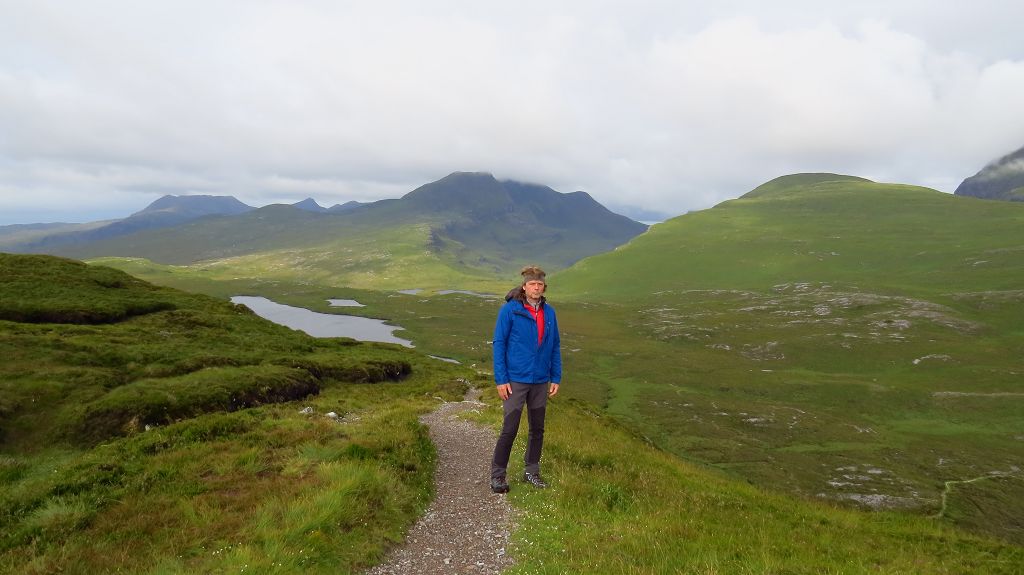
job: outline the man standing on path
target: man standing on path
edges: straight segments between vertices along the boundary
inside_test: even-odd
[[[561,377],[560,337],[554,308],[547,304],[543,295],[546,289],[545,272],[535,265],[522,269],[522,285],[509,293],[498,315],[493,340],[493,363],[497,391],[503,402],[504,419],[503,428],[496,445],[492,461],[491,488],[494,493],[505,493],[509,491],[506,472],[514,440],[517,434],[524,405],[527,409],[529,428],[529,439],[525,454],[524,480],[538,488],[548,487],[540,477],[539,464],[543,442],[545,411],[548,398],[557,394]]]

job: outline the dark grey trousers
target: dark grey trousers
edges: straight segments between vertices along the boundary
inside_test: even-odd
[[[512,394],[503,403],[504,418],[503,427],[495,448],[492,463],[492,478],[505,477],[513,444],[519,428],[522,412],[525,404],[527,409],[529,428],[529,437],[525,455],[525,472],[538,474],[543,441],[545,412],[549,385],[545,383],[541,384],[527,384],[512,382]]]

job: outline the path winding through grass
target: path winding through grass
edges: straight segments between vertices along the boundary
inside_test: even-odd
[[[493,430],[457,417],[460,413],[481,408],[480,390],[471,388],[462,402],[443,402],[436,410],[421,418],[421,422],[429,426],[431,438],[436,447],[438,458],[435,476],[436,497],[423,516],[408,532],[405,543],[392,551],[385,562],[369,570],[367,575],[392,575],[460,573],[497,574],[513,563],[507,552],[513,517],[512,509],[503,495],[492,494],[489,488],[490,460],[496,438]]]
[[[1014,473],[1004,472],[989,472],[988,474],[970,479],[966,480],[952,480],[943,482],[945,486],[941,498],[941,505],[940,510],[932,517],[939,518],[943,518],[947,510],[947,503],[948,497],[951,492],[953,486],[961,484],[968,484],[978,482],[983,480],[1001,477],[1013,477]]]

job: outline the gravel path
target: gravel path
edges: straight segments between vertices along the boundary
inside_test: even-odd
[[[405,543],[391,552],[385,563],[369,570],[366,575],[441,574],[497,574],[513,563],[506,552],[513,519],[512,511],[503,495],[492,494],[489,487],[490,463],[496,439],[492,430],[456,417],[459,413],[481,407],[479,390],[471,389],[463,402],[446,402],[433,412],[420,418],[428,427],[438,453],[438,461],[435,476],[436,498],[419,521],[410,529]]]

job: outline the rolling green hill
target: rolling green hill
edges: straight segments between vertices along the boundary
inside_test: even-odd
[[[442,399],[458,399],[469,380],[489,391],[487,377],[397,346],[316,339],[267,323],[229,302],[153,286],[111,269],[56,258],[0,254],[0,351],[0,425],[7,432],[0,444],[0,573],[357,573],[379,560],[385,546],[396,541],[429,499],[434,452],[417,417]],[[510,550],[517,559],[515,573],[1015,573],[1024,559],[1024,548],[967,533],[930,518],[894,513],[862,513],[772,493],[666,454],[587,404],[560,398],[550,408],[545,464],[555,487],[544,491],[515,489],[511,497],[521,516]],[[497,428],[501,407],[490,392],[475,418]],[[435,313],[461,301],[468,296],[441,296],[426,304]],[[975,483],[961,486],[984,504],[991,486]],[[305,286],[309,298],[323,296],[316,288]],[[323,416],[337,411],[340,421]]]
[[[206,218],[177,227],[140,233],[102,241],[55,248],[54,253],[77,258],[112,256],[144,258],[159,264],[194,265],[215,274],[218,268],[231,268],[232,277],[270,278],[311,281],[328,285],[386,288],[475,289],[530,262],[554,269],[563,268],[585,256],[609,250],[646,230],[646,226],[610,212],[582,191],[564,195],[542,186],[497,180],[488,173],[456,173],[412,191],[398,200],[385,200],[334,213],[316,213],[282,205],[270,206],[236,216]]]
[[[765,184],[741,198],[664,222],[616,251],[585,259],[558,276],[561,289],[588,299],[635,299],[640,283],[645,294],[668,290],[705,289],[765,290],[788,283],[832,284],[836,287],[909,295],[944,294],[966,291],[1019,289],[1024,278],[1024,208],[954,196],[921,187],[875,183],[848,177],[816,174],[784,177]],[[610,280],[623,277],[636,278],[636,283]]]

